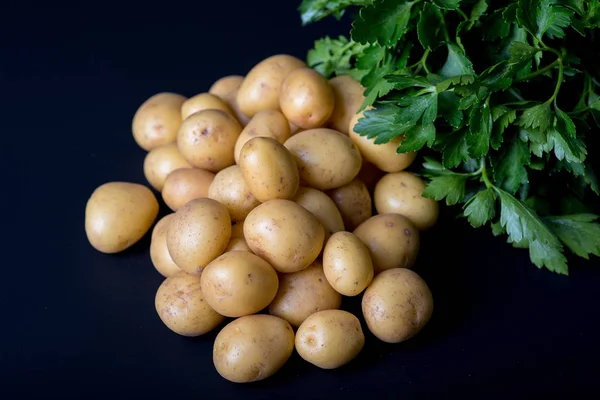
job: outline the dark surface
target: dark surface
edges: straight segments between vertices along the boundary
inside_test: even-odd
[[[433,395],[489,398],[512,392],[511,399],[543,394],[553,397],[565,392],[597,393],[600,326],[600,266],[597,259],[589,263],[573,264],[570,278],[558,276],[529,265],[527,254],[491,237],[487,230],[476,231],[449,219],[424,236],[417,271],[428,281],[437,305],[431,322],[419,336],[403,344],[387,346],[368,335],[365,349],[353,363],[334,371],[319,370],[295,356],[272,378],[254,385],[234,385],[219,377],[211,364],[213,334],[193,340],[177,336],[163,325],[154,311],[154,294],[162,279],[150,263],[147,239],[120,255],[101,255],[87,243],[83,228],[85,202],[95,187],[112,179],[146,183],[141,169],[145,153],[134,144],[129,127],[136,108],[150,95],[164,90],[190,95],[205,91],[214,80],[227,74],[243,74],[264,57],[283,52],[302,57],[317,37],[347,31],[332,20],[302,29],[295,8],[297,1],[274,2],[199,2],[183,5],[170,2],[113,8],[94,3],[78,9],[3,5],[0,14],[0,85],[2,149],[2,269],[0,349],[0,399],[27,398],[222,398],[233,396],[252,398],[322,398],[334,395],[421,398]],[[349,309],[357,310],[355,298]]]

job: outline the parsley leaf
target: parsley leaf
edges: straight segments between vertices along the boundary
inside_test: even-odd
[[[417,125],[404,132],[405,139],[401,142],[397,152],[400,153],[405,153],[419,150],[425,146],[431,147],[434,143],[436,134],[436,130],[433,124],[427,125]]]
[[[334,74],[339,75],[348,74],[353,68],[353,59],[355,59],[363,53],[365,46],[347,39],[343,35],[337,39],[333,39],[326,37],[316,41],[313,49],[309,50],[307,57],[307,65],[323,75],[327,78]]]
[[[547,131],[551,124],[553,119],[551,109],[549,104],[543,103],[524,110],[517,123],[520,126],[527,129],[538,129],[543,133]]]
[[[358,18],[353,22],[351,33],[352,39],[363,44],[372,43],[378,43],[382,46],[392,46],[403,36],[406,31],[411,15],[411,9],[415,1],[410,2],[394,0],[375,0],[373,4],[361,8]]]
[[[583,162],[587,153],[585,146],[579,139],[571,137],[566,132],[555,129],[551,129],[548,133],[547,137],[548,141],[544,146],[544,151],[549,152],[553,150],[557,159],[562,160],[564,159],[570,162],[577,163]]]
[[[442,161],[445,168],[455,168],[463,162],[469,159],[468,146],[464,136],[466,132],[463,130],[458,131],[446,135],[444,139]]]
[[[499,149],[503,141],[503,134],[506,129],[515,121],[516,117],[516,110],[507,107],[502,105],[492,108],[492,117],[494,122],[492,132],[492,136],[490,142],[491,147],[495,150]]]
[[[369,4],[373,1],[371,0],[303,0],[299,7],[302,23],[304,25],[320,20],[329,15],[334,15],[338,20],[343,14],[344,9],[350,6],[355,5],[361,6]]]
[[[425,49],[435,50],[438,47],[444,42],[444,36],[442,28],[444,23],[443,16],[439,8],[428,3],[425,3],[420,15],[420,16],[417,26],[417,32],[419,41]]]
[[[519,41],[513,41],[508,50],[510,57],[506,65],[506,71],[504,75],[505,77],[513,75],[531,65],[531,63],[534,57],[540,50],[529,45],[529,44]]]
[[[596,221],[599,217],[593,214],[575,214],[571,215],[549,217],[545,218],[546,223],[558,238],[574,253],[582,258],[589,259],[589,255],[592,254],[600,257],[600,225]]]
[[[438,94],[438,108],[440,113],[443,117],[451,126],[455,128],[459,128],[462,124],[463,118],[463,114],[458,107],[460,99],[458,95],[452,92],[445,92],[445,91]]]
[[[440,8],[453,10],[458,8],[459,4],[461,0],[432,0],[434,4]]]
[[[489,145],[492,129],[492,123],[493,123],[489,105],[487,102],[478,107],[472,107],[469,119],[469,134],[466,139],[469,147],[469,155],[473,158],[477,159],[487,154],[489,150]]]
[[[443,175],[432,179],[424,190],[422,194],[423,197],[430,198],[439,201],[445,198],[447,205],[453,205],[463,200],[465,196],[465,188],[467,176],[460,174],[451,174],[447,175]]]
[[[495,212],[496,196],[491,188],[487,188],[487,189],[480,191],[472,197],[469,200],[465,205],[464,210],[464,214],[472,226],[476,228],[482,226],[495,217]]]
[[[521,26],[525,28],[534,35],[540,41],[545,33],[551,38],[555,37],[560,38],[564,37],[564,28],[569,26],[573,15],[572,11],[557,4],[557,0],[518,0],[517,20]]]
[[[530,153],[526,143],[516,137],[503,147],[503,150],[498,157],[498,161],[493,167],[494,179],[497,185],[511,194],[515,194],[522,185],[528,183],[528,174],[525,166],[529,164],[530,160]]]
[[[449,78],[460,75],[473,75],[474,73],[472,62],[468,59],[460,47],[453,43],[447,43],[448,55],[446,61],[439,73],[442,77]]]
[[[378,138],[384,133],[391,133],[394,135],[386,140],[390,141],[393,137],[401,135],[402,131],[397,129],[397,125],[395,122],[396,116],[400,108],[393,104],[385,103],[387,104],[378,104],[374,109],[366,110],[365,109],[363,117],[358,119],[357,123],[354,128],[355,132],[362,136],[367,136],[368,139]]]
[[[488,41],[492,41],[498,39],[507,37],[510,33],[510,23],[505,21],[503,17],[503,13],[506,8],[502,8],[494,11],[486,20],[487,26],[484,32],[484,38]]]

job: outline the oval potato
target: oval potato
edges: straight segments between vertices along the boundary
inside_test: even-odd
[[[323,268],[325,276],[332,287],[338,292],[346,296],[355,296],[361,293],[371,282],[374,276],[374,270],[372,261],[367,247],[358,237],[349,232],[336,232],[326,243],[323,254]]]
[[[348,75],[340,75],[328,80],[333,91],[335,107],[328,121],[327,126],[333,129],[348,135],[349,131],[350,120],[358,111],[364,101],[364,89],[358,81]]]
[[[328,195],[319,190],[307,187],[300,187],[292,200],[303,207],[313,214],[323,227],[325,231],[325,237],[324,242],[326,242],[333,233],[344,230],[345,228],[342,217],[336,205]]]
[[[182,119],[184,120],[194,113],[204,110],[211,109],[220,110],[235,116],[234,112],[227,103],[217,96],[210,93],[200,93],[186,100],[182,105],[181,109]]]
[[[168,214],[159,220],[156,224],[152,232],[150,250],[151,261],[158,272],[165,277],[169,277],[177,273],[182,271],[173,261],[169,253],[166,240],[166,235],[171,222],[174,217],[174,214]]]
[[[196,168],[180,168],[170,173],[165,180],[161,194],[165,203],[171,210],[175,211],[190,201],[198,198],[207,197],[209,188],[216,175],[211,172]]]
[[[282,144],[291,136],[290,124],[282,113],[278,110],[264,110],[255,114],[242,131],[237,140],[234,150],[235,163],[239,163],[239,155],[244,144],[251,139],[255,137],[270,137],[275,139]]]
[[[372,202],[370,194],[365,184],[360,179],[354,179],[353,181],[341,187],[335,189],[328,192],[328,194],[336,205],[339,210],[347,230],[352,230],[372,216]]]
[[[361,169],[357,177],[358,180],[362,181],[365,185],[369,193],[373,193],[376,183],[386,174],[379,169],[373,164],[363,158],[363,161]]]
[[[242,126],[244,126],[249,122],[250,118],[241,112],[237,104],[237,94],[244,79],[244,76],[235,75],[231,75],[219,79],[210,87],[209,92],[210,93],[217,96],[226,102],[234,112],[234,114]]]
[[[229,242],[224,252],[225,253],[229,251],[240,250],[245,251],[252,252],[245,239],[243,232],[243,221],[239,221],[234,225],[232,226],[231,237]]]
[[[134,139],[141,148],[148,151],[160,146],[176,141],[178,131],[182,122],[181,113],[181,107],[186,98],[178,94],[165,92],[156,94],[147,99],[137,110],[132,121],[132,131]]]
[[[161,191],[167,176],[176,169],[183,168],[191,168],[191,166],[180,153],[177,147],[176,143],[171,143],[153,149],[148,152],[144,160],[143,168],[145,177],[152,187],[159,191]]]
[[[243,177],[241,169],[238,165],[233,165],[222,170],[217,173],[208,190],[208,197],[218,201],[226,207],[231,217],[232,221],[241,221],[246,218],[247,214],[253,209],[260,204],[260,203],[251,192]]]

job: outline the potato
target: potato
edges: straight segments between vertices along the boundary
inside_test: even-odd
[[[219,97],[210,93],[200,93],[186,100],[182,105],[181,109],[182,119],[184,120],[194,113],[204,110],[211,109],[221,110],[234,116],[235,114],[229,105]]]
[[[278,276],[274,269],[266,261],[252,253],[244,251],[231,251],[223,254],[208,264],[204,269],[201,276],[201,287],[207,302],[217,312],[228,317],[238,317],[253,314],[267,307],[276,295],[278,288]]]
[[[246,115],[250,117],[254,116],[258,111],[273,109],[279,109],[279,103],[280,89],[283,81],[290,72],[298,68],[305,67],[305,63],[299,59],[288,55],[281,54],[272,56],[262,61],[252,68],[245,78],[240,87],[236,98],[239,109]]]
[[[162,197],[167,206],[172,210],[175,211],[191,200],[208,196],[209,188],[216,175],[211,172],[196,168],[181,168],[170,173],[167,177],[163,186],[162,193]]]
[[[167,176],[176,169],[183,168],[191,168],[191,166],[180,153],[175,142],[155,148],[148,152],[145,158],[143,166],[144,174],[149,183],[157,190],[161,191]]]
[[[383,272],[374,278],[372,283],[365,292],[362,301],[362,311],[369,330],[379,339],[388,343],[398,343],[406,340],[414,336],[428,323],[433,311],[433,300],[431,292],[424,280],[416,273],[410,270],[402,268],[395,268]]]
[[[358,81],[348,75],[340,75],[328,80],[333,91],[335,107],[327,123],[328,127],[348,135],[350,121],[360,108],[364,100],[364,89]]]
[[[178,94],[164,92],[166,93],[159,93],[149,98],[137,109],[132,122],[132,131],[134,139],[141,148],[148,151],[160,146],[176,141],[178,131],[182,122],[181,113],[181,107],[186,98]]]
[[[241,221],[246,218],[247,214],[253,209],[260,204],[251,192],[243,177],[240,167],[235,164],[222,170],[217,173],[208,190],[208,197],[218,201],[226,207],[231,217],[232,221]]]
[[[361,293],[372,281],[374,274],[374,270],[368,249],[364,243],[356,236],[349,232],[336,232],[326,243],[323,254],[323,268],[325,276],[332,287],[338,292],[346,296],[355,296]]]
[[[293,199],[293,201],[300,205],[313,214],[323,227],[325,231],[325,237],[324,242],[326,242],[333,233],[344,230],[345,229],[342,217],[338,209],[332,199],[323,192],[316,189],[301,186]]]
[[[361,169],[357,177],[357,179],[361,180],[365,185],[369,193],[372,193],[374,189],[376,184],[386,173],[379,169],[373,164],[363,158],[363,161]]]
[[[318,256],[322,249],[324,238],[324,229],[315,217],[300,205],[288,200],[277,199],[263,203],[250,212],[244,222],[244,235],[249,246],[253,252],[268,261],[277,271],[287,273],[299,271],[309,266]]]
[[[388,269],[397,268],[411,268],[415,263],[418,253],[420,242],[420,238],[419,231],[411,221],[402,215],[396,214],[379,214],[368,219],[355,229],[353,233],[367,246],[371,258],[376,275],[380,272]]]
[[[331,287],[327,280],[323,271],[323,266],[321,262],[317,260],[310,265],[310,266],[299,272],[284,274],[280,274],[279,283],[279,289],[276,296],[269,306],[269,313],[284,319],[289,322],[292,326],[296,327],[300,326],[305,319],[316,312],[323,310],[336,309],[340,308],[342,300],[342,296]]]
[[[90,244],[97,250],[104,253],[115,253],[125,250],[141,239],[151,227],[158,214],[159,206],[156,198],[150,189],[142,185],[124,182],[108,182],[95,189],[87,202],[85,212],[85,231]]]
[[[284,144],[295,158],[299,168],[301,180],[313,188],[324,190],[336,188],[345,185],[355,178],[361,168],[362,159],[359,151],[347,136],[334,130],[323,128],[302,131],[289,138]]]
[[[178,334],[191,337],[203,335],[214,329],[223,322],[225,318],[212,309],[206,301],[202,291],[199,277],[186,274],[182,271],[166,279],[160,286],[156,294],[155,301],[155,308],[160,318],[167,327]]]
[[[220,110],[204,110],[193,114],[183,121],[177,137],[177,145],[184,158],[193,166],[213,172],[217,172],[229,166],[234,164],[233,150],[242,128],[239,122],[229,114]]]
[[[346,230],[352,230],[372,216],[372,201],[368,190],[363,182],[358,179],[354,180],[343,186],[328,192],[329,195],[338,208],[343,219]]]
[[[269,315],[260,314],[245,316],[237,319],[227,325],[220,331],[215,340],[213,350],[213,362],[218,373],[227,380],[238,383],[243,383],[263,380],[275,374],[286,362],[292,354],[294,347],[294,334],[290,325],[282,319]]]
[[[151,261],[158,272],[165,277],[169,277],[181,271],[181,270],[174,262],[169,254],[166,239],[166,235],[171,222],[174,217],[174,214],[168,214],[159,220],[152,231],[150,250]]]
[[[347,311],[339,310],[324,310],[316,313],[307,318],[298,329],[295,339],[295,347],[299,355],[305,360],[318,367],[325,369],[332,369],[337,368],[348,363],[358,355],[364,346],[365,339],[360,322],[357,317]]]
[[[275,199],[290,199],[294,197],[299,187],[299,171],[293,156],[283,145],[273,138],[265,137],[255,137],[246,142],[240,153],[239,166],[245,182],[251,192],[258,201],[263,202]]]
[[[289,73],[284,80],[281,86],[279,101],[280,108],[287,119],[293,124],[304,129],[311,129],[321,127],[330,117],[334,109],[334,96],[333,91],[327,80],[318,72],[310,68],[298,68]]]
[[[404,137],[398,136],[386,143],[380,144],[375,144],[375,139],[370,139],[365,136],[361,136],[357,133],[353,129],[359,118],[364,117],[362,112],[352,117],[348,130],[350,138],[359,149],[364,159],[368,160],[381,170],[387,172],[399,172],[409,167],[416,157],[416,152],[402,153],[397,153],[397,149]]]
[[[418,177],[408,172],[399,172],[385,175],[376,185],[374,193],[374,202],[378,213],[394,213],[401,214],[409,218],[416,226],[420,230],[425,230],[435,225],[439,212],[439,208],[438,204],[435,200],[422,197],[421,195],[425,187],[424,182]]]
[[[245,239],[243,231],[243,221],[239,221],[234,225],[232,226],[231,237],[229,242],[224,252],[224,253],[229,251],[240,250],[245,251],[252,252]]]
[[[177,210],[167,233],[167,244],[169,252],[173,260],[181,269],[190,274],[199,275],[206,265],[222,254],[228,243],[231,236],[231,221],[226,208],[214,199],[200,198],[189,202]]]
[[[290,125],[283,114],[278,110],[264,110],[255,114],[243,130],[237,140],[234,150],[235,163],[239,163],[239,155],[244,144],[254,137],[270,137],[275,139],[279,142],[283,144],[291,135]]]
[[[218,80],[210,87],[209,92],[210,93],[217,96],[226,102],[234,112],[234,114],[242,126],[244,126],[249,122],[250,118],[241,112],[237,104],[237,100],[236,99],[238,91],[244,79],[244,76],[234,75],[230,75],[222,78]]]

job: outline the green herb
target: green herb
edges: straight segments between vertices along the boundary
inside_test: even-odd
[[[308,64],[325,76],[349,74],[359,80],[366,89],[361,111],[370,106],[354,129],[378,143],[385,143],[402,134],[405,138],[398,147],[398,153],[417,151],[423,156],[423,166],[419,173],[429,181],[423,195],[453,205],[462,204],[462,214],[473,227],[490,226],[495,236],[504,235],[513,246],[528,249],[533,264],[561,274],[568,274],[566,250],[580,257],[600,256],[600,225],[596,216],[600,203],[598,181],[592,166],[600,124],[600,71],[594,58],[600,43],[600,3],[596,0],[516,0],[503,2],[488,0],[375,0],[371,1],[329,0],[304,0],[300,7],[303,24],[311,23],[330,15],[340,18],[351,7],[356,11],[349,38],[322,38],[308,54]]]

